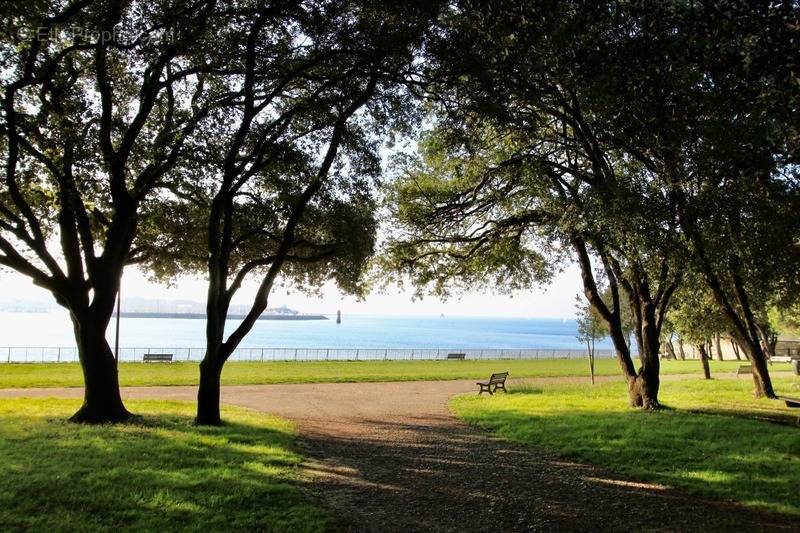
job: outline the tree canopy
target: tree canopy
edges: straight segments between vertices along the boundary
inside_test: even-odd
[[[509,4],[459,2],[434,53],[429,94],[435,136],[433,157],[425,143],[422,156],[396,185],[397,218],[405,232],[390,248],[391,263],[411,271],[420,286],[457,284],[492,270],[501,286],[547,279],[548,255],[572,249],[582,270],[586,295],[607,322],[635,404],[657,407],[659,338],[670,300],[684,275],[697,271],[733,325],[732,332],[755,364],[756,393],[772,396],[764,355],[758,343],[758,315],[768,299],[796,293],[794,270],[797,232],[795,140],[791,117],[796,110],[796,77],[786,65],[760,62],[770,47],[787,52],[796,38],[787,27],[797,18],[796,10],[784,3],[751,12],[744,1],[719,10],[713,5],[676,2],[598,3],[589,6],[568,2]],[[620,316],[623,301],[631,306],[642,367],[637,372],[622,338]],[[594,262],[598,260],[612,296],[610,306],[600,295]],[[763,96],[774,91],[794,94],[777,102]],[[781,214],[776,222],[768,212]]]
[[[18,271],[52,293],[57,302],[70,311],[86,383],[85,403],[74,419],[84,421],[115,421],[129,416],[119,397],[116,366],[105,338],[123,267],[139,259],[134,242],[138,224],[137,212],[157,187],[169,178],[186,143],[211,107],[195,103],[207,94],[199,66],[190,61],[208,29],[213,2],[66,2],[4,3],[0,51],[3,108],[0,126],[0,145],[4,174],[0,190],[0,264]]]
[[[344,292],[363,293],[366,260],[372,255],[376,236],[375,196],[380,167],[379,149],[389,128],[406,127],[414,120],[415,108],[404,83],[437,8],[436,3],[406,3],[395,7],[378,2],[328,2],[288,4],[280,7],[263,6],[237,13],[236,22],[227,26],[220,53],[229,65],[223,73],[213,73],[209,81],[221,90],[225,105],[211,112],[194,147],[181,162],[181,174],[150,211],[152,234],[141,234],[142,246],[161,245],[150,252],[150,263],[162,276],[185,271],[206,273],[209,279],[207,306],[206,353],[202,363],[197,422],[219,424],[219,378],[223,365],[266,308],[272,287],[280,281],[312,293],[332,278]],[[226,332],[227,312],[232,299],[248,277],[259,284],[249,310],[242,322]],[[206,228],[202,239],[194,233],[199,226]],[[186,220],[173,219],[177,213]]]

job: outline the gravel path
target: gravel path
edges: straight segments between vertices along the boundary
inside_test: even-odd
[[[800,526],[788,518],[747,510],[738,506],[689,498],[663,487],[634,482],[597,468],[562,460],[551,453],[508,443],[459,422],[447,410],[447,400],[451,395],[475,390],[473,381],[225,386],[222,401],[275,414],[296,422],[308,461],[305,468],[316,494],[340,519],[339,528],[346,531],[534,531],[545,530],[576,531],[800,531]],[[195,387],[143,387],[123,389],[124,398],[195,399]],[[81,397],[83,389],[0,390],[0,397],[29,396]]]

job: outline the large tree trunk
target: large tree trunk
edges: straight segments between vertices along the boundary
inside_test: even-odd
[[[227,303],[219,298],[218,284],[213,283],[213,277],[209,287],[209,298],[207,304],[206,341],[206,352],[200,364],[200,379],[198,391],[198,402],[195,423],[199,425],[217,426],[221,424],[220,409],[221,383],[221,374],[224,364],[227,359],[223,341],[224,329],[224,318],[227,312]]]
[[[721,343],[720,334],[716,333],[714,337],[716,356],[717,356],[717,360],[721,361],[723,360],[723,356],[721,347]]]
[[[659,342],[657,333],[650,335],[648,341],[640,344],[640,356],[641,366],[638,373],[635,369],[629,348],[621,329],[609,323],[610,336],[614,345],[618,362],[628,385],[629,403],[631,407],[650,409],[657,409],[661,406],[658,401],[658,394],[660,385],[659,374]]]
[[[658,398],[660,384],[659,338],[658,333],[647,320],[643,322],[640,346],[640,352],[641,367],[636,375],[627,377],[630,405],[636,407],[652,410],[659,409],[660,405]]]
[[[119,422],[129,419],[131,415],[124,406],[120,393],[117,364],[105,337],[105,331],[108,321],[97,320],[93,314],[85,313],[80,316],[72,315],[79,356],[84,378],[84,401],[81,408],[69,419],[74,422],[97,424]]]
[[[631,407],[636,407],[651,410],[655,410],[660,408],[660,404],[658,400],[660,381],[657,374],[655,375],[651,372],[646,372],[643,367],[636,376],[628,381],[628,386],[629,398]]]
[[[753,376],[755,388],[754,392],[754,396],[758,398],[771,398],[775,399],[776,395],[774,391],[765,358],[760,357],[756,357],[751,360],[753,368]]]
[[[199,425],[221,425],[220,408],[220,392],[222,363],[218,362],[216,357],[209,357],[208,351],[200,365],[200,381],[198,391],[198,398],[197,411],[195,423]]]
[[[705,348],[705,344],[699,344],[697,345],[705,379],[711,379],[710,369],[709,362],[709,358]]]
[[[614,345],[619,365],[628,384],[630,406],[657,410],[660,406],[658,399],[659,385],[659,355],[660,321],[656,319],[657,311],[653,301],[649,298],[635,297],[632,290],[626,289],[632,309],[636,306],[637,327],[636,336],[641,366],[637,373],[632,359],[628,339],[623,331],[620,316],[621,303],[617,289],[616,281],[620,278],[608,258],[603,258],[604,268],[609,279],[612,297],[612,310],[608,307],[601,297],[594,279],[594,274],[585,244],[579,237],[572,241],[580,264],[585,294],[591,306],[599,312],[608,327],[609,335]],[[674,285],[663,294],[666,302],[674,289]]]
[[[751,342],[744,338],[741,338],[736,340],[744,354],[751,364],[753,369],[753,377],[755,388],[753,393],[754,397],[759,398],[763,397],[768,398],[776,398],[769,374],[766,355],[763,350],[759,342]]]

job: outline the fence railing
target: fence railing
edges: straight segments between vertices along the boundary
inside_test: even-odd
[[[574,349],[438,349],[422,348],[418,349],[392,348],[252,348],[242,347],[235,350],[229,360],[238,361],[320,361],[439,360],[446,359],[449,353],[464,353],[467,360],[536,359],[575,359],[588,357],[587,351]],[[0,347],[0,363],[78,362],[78,355],[76,347]],[[120,347],[119,358],[121,362],[142,362],[144,355],[150,353],[172,353],[174,361],[198,361],[202,359],[205,349],[198,347]],[[595,350],[595,356],[599,358],[612,357],[614,353],[609,349]]]

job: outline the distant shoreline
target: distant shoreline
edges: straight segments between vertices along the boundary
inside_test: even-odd
[[[206,319],[206,314],[202,313],[171,313],[149,312],[122,312],[120,316],[123,318],[151,318],[174,319]],[[257,320],[287,320],[294,321],[298,320],[302,321],[315,320],[330,320],[325,316],[321,315],[303,314],[295,315],[261,315]],[[244,319],[246,315],[238,314],[231,314],[226,317],[230,320],[239,320]]]

